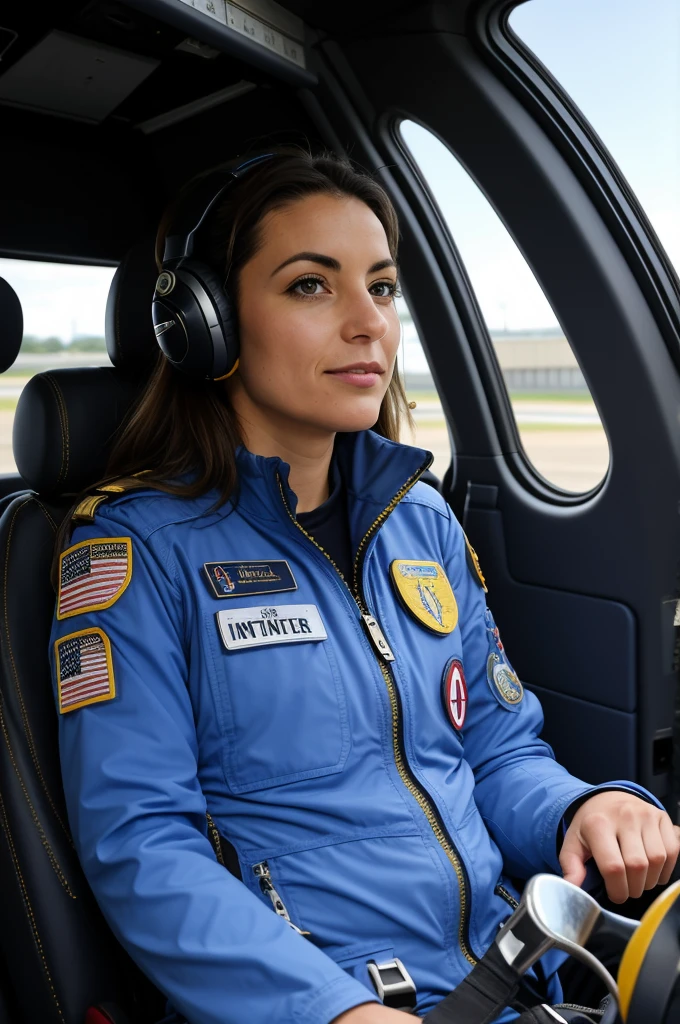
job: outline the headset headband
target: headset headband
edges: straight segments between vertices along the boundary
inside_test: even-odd
[[[198,184],[187,199],[186,206],[180,209],[178,218],[171,228],[172,233],[166,237],[163,258],[163,266],[171,265],[182,259],[193,256],[195,242],[200,230],[225,191],[252,166],[265,160],[272,158],[275,154],[269,153],[256,156],[227,171],[215,171]]]

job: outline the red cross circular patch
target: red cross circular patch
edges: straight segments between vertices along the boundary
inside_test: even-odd
[[[442,682],[442,698],[446,712],[451,723],[457,731],[462,729],[465,722],[468,694],[462,662],[455,658],[450,658],[445,667]]]

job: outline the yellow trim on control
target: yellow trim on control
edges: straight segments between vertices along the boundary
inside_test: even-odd
[[[680,895],[680,881],[677,881],[663,892],[648,909],[641,920],[638,928],[629,941],[622,957],[618,973],[620,1015],[625,1023],[631,1002],[642,967],[658,928]]]
[[[95,703],[111,700],[116,696],[115,678],[113,669],[111,648],[109,639],[103,630],[97,627],[77,631],[55,640],[54,648],[58,695],[58,706],[59,714],[64,714]],[[109,689],[107,693],[88,698],[62,709],[61,684],[59,653],[59,646],[65,642],[82,636],[96,634],[102,638],[105,650],[109,683]]]
[[[132,550],[131,537],[99,537],[80,542],[68,548],[60,555],[59,564],[59,587],[57,603],[57,617],[59,621],[78,615],[93,611],[103,610],[112,606],[121,596],[127,587],[132,577]],[[65,557],[71,553],[85,546],[93,545],[99,543],[125,543],[127,551],[127,559],[128,563],[125,577],[118,590],[113,596],[105,601],[81,607],[65,613],[60,613],[61,593],[61,582],[62,564]]]

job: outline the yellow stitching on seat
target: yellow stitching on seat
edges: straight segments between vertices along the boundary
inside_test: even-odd
[[[24,700],[20,685],[19,677],[14,657],[10,636],[8,617],[8,603],[7,599],[8,581],[9,551],[16,518],[19,513],[32,499],[29,497],[20,505],[14,511],[8,532],[4,570],[3,591],[5,630],[9,656],[20,706],[22,718],[32,760],[40,782],[52,810],[58,822],[71,844],[72,840],[70,833],[60,816],[49,792],[41,770]],[[37,823],[37,815],[33,812]]]
[[[54,519],[49,511],[45,505],[38,499],[34,496],[32,496],[34,502],[41,508],[49,522],[51,526],[54,533],[56,534],[57,530],[57,525]]]
[[[69,444],[68,417],[65,403],[61,392],[57,383],[49,373],[45,373],[44,377],[51,386],[55,394],[59,413],[62,438],[62,462],[60,471],[58,481],[66,480],[68,474],[69,458]]]
[[[28,890],[19,866],[19,862],[11,833],[4,803],[0,794],[0,813],[14,868],[17,875],[35,944],[39,953],[50,990],[60,1020],[65,1021],[48,967],[47,962],[38,930],[37,925],[28,895]]]
[[[0,709],[0,725],[7,747],[9,755],[23,793],[28,804],[35,824],[37,828],[44,848],[55,872],[67,894],[73,899],[77,898],[72,891],[52,849],[32,803],[23,779],[21,775],[11,746],[4,716]]]

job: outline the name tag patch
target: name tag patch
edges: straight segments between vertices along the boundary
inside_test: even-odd
[[[251,596],[286,591],[297,590],[297,584],[287,560],[260,560],[258,561],[241,561],[209,562],[204,564],[204,572],[212,592],[219,598]]]
[[[283,605],[272,607],[257,606],[235,609],[224,609],[217,613],[218,628],[225,646],[229,651],[265,645],[326,640],[327,634],[317,607],[313,605]]]

